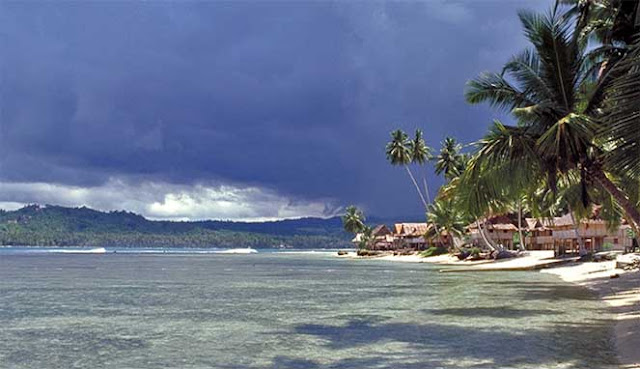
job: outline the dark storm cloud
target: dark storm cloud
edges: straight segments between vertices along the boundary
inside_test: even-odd
[[[515,12],[522,7],[543,6],[538,2],[490,1],[430,1],[418,3],[310,2],[0,2],[1,71],[0,182],[48,183],[99,188],[115,178],[125,178],[127,183],[164,183],[170,185],[222,184],[265,189],[295,200],[333,199],[334,204],[358,203],[379,214],[415,214],[421,212],[404,173],[386,165],[383,149],[389,131],[398,126],[411,130],[418,126],[425,129],[429,143],[436,146],[445,135],[454,135],[467,142],[478,139],[493,116],[486,108],[466,106],[461,95],[465,81],[485,69],[497,70],[507,57],[524,46]]]

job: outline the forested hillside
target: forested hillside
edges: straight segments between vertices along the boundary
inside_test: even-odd
[[[167,221],[151,221],[137,214],[121,211],[103,212],[85,208],[69,208],[57,206],[45,206],[31,205],[15,211],[0,211],[0,245],[47,246],[100,246],[137,247],[241,247],[264,248],[290,247],[295,248],[336,248],[349,246],[349,235],[343,231],[339,217],[327,219],[312,218],[256,223],[221,221],[179,222]]]

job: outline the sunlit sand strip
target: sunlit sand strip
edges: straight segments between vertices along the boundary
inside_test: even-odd
[[[602,300],[609,305],[617,320],[615,331],[616,342],[619,358],[623,368],[629,369],[634,368],[640,368],[640,327],[640,272],[630,272],[620,269],[616,269],[616,261],[607,261],[596,263],[582,263],[575,265],[545,270],[543,272],[557,275],[565,281],[572,282],[591,289],[598,293]]]

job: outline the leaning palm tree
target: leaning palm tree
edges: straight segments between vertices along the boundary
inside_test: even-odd
[[[392,132],[391,133],[392,140],[386,145],[386,154],[387,158],[392,165],[399,165],[404,166],[414,185],[425,208],[426,209],[428,205],[412,172],[409,166],[413,160],[410,141],[406,133],[399,129]]]
[[[422,130],[416,129],[414,138],[410,141],[409,145],[409,149],[411,154],[411,159],[412,163],[420,166],[425,165],[428,161],[432,159],[432,149],[427,145],[423,136]],[[423,182],[426,199],[428,203],[431,203],[431,200],[428,186],[426,178],[426,173],[423,173]]]
[[[346,213],[342,218],[343,226],[346,231],[350,233],[357,234],[363,231],[365,227],[365,218],[363,212],[355,206],[351,205],[346,208]]]
[[[439,153],[435,158],[435,171],[437,175],[443,174],[448,181],[460,175],[463,168],[464,156],[460,153],[462,146],[452,137],[446,137],[442,143],[442,147]]]
[[[640,212],[612,180],[605,158],[609,148],[604,145],[596,133],[607,125],[602,124],[601,112],[611,108],[611,100],[606,97],[631,86],[626,92],[640,94],[640,79],[628,81],[623,85],[616,85],[610,75],[598,77],[587,54],[584,42],[578,37],[574,37],[574,19],[558,14],[555,10],[546,15],[523,12],[519,14],[526,36],[533,47],[512,58],[505,66],[502,73],[486,73],[468,83],[465,94],[468,102],[473,104],[487,102],[494,106],[510,111],[518,121],[517,126],[508,126],[496,121],[488,135],[478,144],[479,150],[471,166],[471,173],[480,173],[479,168],[493,166],[494,180],[513,180],[512,172],[517,172],[526,178],[538,180],[542,178],[553,191],[557,190],[558,177],[576,171],[580,177],[581,199],[584,205],[590,203],[588,186],[596,185],[608,191],[636,224],[640,224]],[[627,95],[620,98],[619,103],[637,112],[637,102],[626,102]],[[497,189],[492,189],[493,195],[502,196]]]

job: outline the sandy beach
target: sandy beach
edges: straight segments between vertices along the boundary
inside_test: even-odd
[[[562,279],[594,290],[607,304],[615,315],[617,321],[615,329],[616,343],[622,368],[640,368],[640,327],[640,272],[635,271],[631,272],[616,268],[616,261],[578,263],[574,265],[543,270],[542,272],[558,275]],[[615,275],[619,276],[616,278],[610,278]]]
[[[557,260],[553,259],[553,251],[528,251],[525,255],[517,258],[497,260],[479,260],[473,261],[461,260],[449,254],[445,254],[431,257],[421,257],[417,252],[409,255],[399,255],[385,254],[378,256],[371,256],[363,257],[357,256],[355,252],[350,252],[344,255],[338,255],[342,258],[361,259],[386,261],[436,264],[444,266],[456,266],[451,271],[466,271],[466,267],[473,267],[467,271],[497,270],[506,269],[510,270],[525,269],[533,269],[558,262]]]

